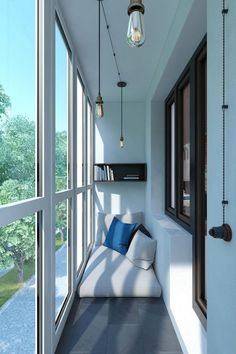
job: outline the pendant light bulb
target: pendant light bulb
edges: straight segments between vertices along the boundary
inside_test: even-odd
[[[145,41],[144,20],[144,11],[145,11],[143,3],[142,5],[142,0],[131,0],[130,7],[129,5],[128,12],[130,19],[129,17],[129,22],[127,34],[127,41],[130,47],[139,47],[143,45]]]
[[[127,83],[123,81],[121,81],[117,83],[117,85],[120,89],[121,97],[121,102],[120,100],[121,106],[121,112],[120,110],[121,116],[121,123],[120,140],[120,148],[124,148],[124,144],[123,129],[123,87],[124,89],[127,85]]]
[[[96,117],[98,118],[102,118],[104,116],[103,101],[102,97],[100,96],[98,96],[96,102],[96,108],[95,113],[96,111]]]

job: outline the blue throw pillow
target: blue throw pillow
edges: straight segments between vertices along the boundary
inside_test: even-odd
[[[104,246],[115,250],[123,255],[127,253],[129,245],[130,239],[132,235],[137,224],[125,224],[115,217],[114,217],[108,232],[106,239],[104,243]]]

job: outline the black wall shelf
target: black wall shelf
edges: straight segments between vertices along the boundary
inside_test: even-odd
[[[98,163],[94,165],[94,182],[104,183],[125,182],[143,182],[147,180],[147,167],[146,163]]]

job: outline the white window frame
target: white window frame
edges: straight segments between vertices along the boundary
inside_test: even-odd
[[[76,89],[77,71],[79,72],[84,84],[85,80],[81,74],[79,62],[75,54],[75,50],[58,4],[56,0],[35,0],[38,11],[37,16],[37,75],[38,103],[37,116],[38,120],[39,154],[40,186],[40,196],[10,204],[0,206],[0,227],[4,227],[17,220],[33,214],[40,213],[41,217],[40,227],[41,231],[40,240],[38,240],[38,278],[40,283],[38,287],[38,301],[40,313],[38,320],[40,326],[36,331],[39,335],[38,354],[54,353],[74,299],[74,295],[88,256],[94,243],[90,244],[89,248],[85,247],[87,238],[86,215],[87,210],[86,201],[84,199],[84,222],[83,243],[84,261],[81,271],[77,273],[77,263],[76,256],[77,246],[76,242],[77,236],[77,194],[83,193],[85,199],[86,191],[91,189],[91,198],[93,202],[93,179],[91,184],[87,185],[86,164],[84,163],[84,183],[83,187],[77,187],[77,133],[76,120],[77,114]],[[70,98],[68,102],[70,122],[70,129],[68,133],[71,149],[70,157],[71,181],[71,188],[64,191],[55,192],[55,151],[53,142],[55,137],[55,23],[56,13],[71,51],[71,62],[69,96]],[[59,202],[71,199],[71,238],[69,246],[71,275],[70,282],[71,293],[69,295],[57,324],[55,327],[55,205]],[[84,125],[84,162],[87,161],[86,124]],[[87,100],[91,101],[86,85],[84,85],[86,102],[83,117],[86,118]],[[93,146],[94,136],[94,120],[92,115],[91,124],[91,141]],[[91,170],[93,167],[94,147],[91,145]],[[92,238],[94,241],[94,221],[92,212],[91,216],[92,224]],[[92,211],[94,207],[92,202]]]

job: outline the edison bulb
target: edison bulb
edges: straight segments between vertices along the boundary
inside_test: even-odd
[[[120,148],[123,148],[124,146],[124,139],[122,136],[120,139]]]
[[[127,37],[127,41],[130,47],[139,47],[143,45],[145,40],[144,21],[142,12],[138,11],[133,11],[130,15],[128,28]]]
[[[96,106],[96,117],[98,118],[102,118],[104,115],[103,105],[99,103],[97,103]]]
[[[95,113],[97,118],[102,118],[104,116],[103,101],[101,96],[98,96],[97,99],[96,104],[96,108]]]

